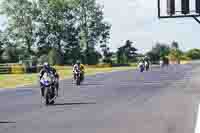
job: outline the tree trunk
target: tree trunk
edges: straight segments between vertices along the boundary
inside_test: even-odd
[[[26,41],[27,49],[28,54],[31,55],[32,53],[31,46],[31,42],[29,37],[26,37]]]

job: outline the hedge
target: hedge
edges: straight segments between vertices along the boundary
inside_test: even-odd
[[[132,66],[130,64],[112,64],[112,67],[125,67]]]

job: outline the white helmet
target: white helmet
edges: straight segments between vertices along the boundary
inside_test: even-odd
[[[43,65],[44,67],[48,69],[49,67],[49,63],[47,62],[46,61]]]

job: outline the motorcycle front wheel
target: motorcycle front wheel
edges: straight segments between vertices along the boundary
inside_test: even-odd
[[[55,93],[51,92],[50,88],[47,88],[45,89],[45,103],[46,105],[54,104],[56,102],[53,100],[52,99],[54,98],[55,95]],[[52,100],[52,101],[51,101]]]
[[[80,85],[80,76],[78,76],[76,80],[76,85]]]
[[[144,70],[144,68],[140,68],[140,72],[143,72]]]
[[[46,105],[49,105],[51,103],[49,102],[51,98],[50,97],[50,92],[48,88],[46,88],[45,91],[45,101]]]

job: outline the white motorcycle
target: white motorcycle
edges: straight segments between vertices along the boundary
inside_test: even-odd
[[[57,96],[56,95],[57,90],[56,89],[55,83],[58,82],[55,80],[57,80],[54,76],[53,74],[49,73],[44,73],[43,77],[41,78],[40,83],[45,87],[44,90],[44,96],[46,105],[53,104],[55,103],[55,100]]]
[[[138,64],[138,67],[140,71],[140,72],[144,72],[145,68],[145,64],[141,62]]]
[[[160,62],[160,67],[163,68],[164,66],[164,62],[165,61],[161,60],[160,60],[159,64]]]
[[[145,63],[145,70],[148,71],[149,71],[150,66],[148,62],[146,60]]]

